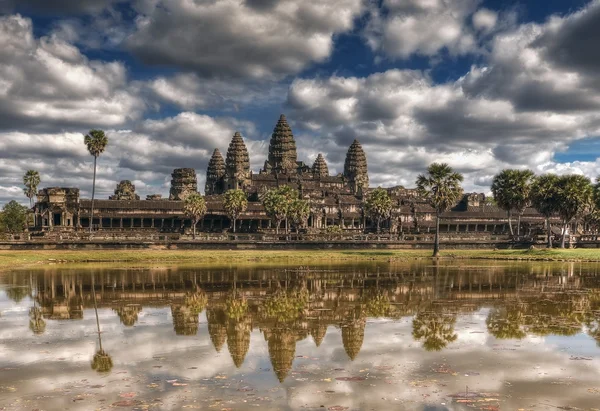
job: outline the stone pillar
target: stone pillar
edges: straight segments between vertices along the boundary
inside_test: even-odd
[[[152,218],[151,221],[151,228],[154,228],[155,224],[154,223],[154,218]]]
[[[119,224],[119,228],[122,229],[123,229],[123,219],[122,217],[118,220],[120,220]]]
[[[131,217],[130,220],[130,228],[133,228],[134,226],[134,217]]]
[[[161,221],[161,226],[160,227],[161,229],[164,228],[164,218],[162,218]]]

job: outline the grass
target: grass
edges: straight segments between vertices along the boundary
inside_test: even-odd
[[[167,263],[171,264],[242,263],[254,262],[267,263],[283,263],[288,262],[307,263],[354,261],[396,261],[431,258],[431,250],[235,250],[231,251],[225,250],[45,250],[43,251],[0,251],[0,270],[6,270],[56,262],[85,263],[115,262],[133,264]],[[536,249],[534,250],[446,250],[442,252],[442,259],[482,259],[548,261],[600,261],[600,249]]]

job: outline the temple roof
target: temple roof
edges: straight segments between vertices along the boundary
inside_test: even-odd
[[[349,148],[345,159],[344,168],[344,174],[347,178],[355,180],[359,177],[366,179],[367,183],[366,185],[368,186],[368,177],[367,162],[365,153],[360,143],[355,139]]]

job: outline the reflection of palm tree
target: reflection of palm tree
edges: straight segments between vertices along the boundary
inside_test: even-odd
[[[413,330],[412,334],[415,340],[422,340],[424,348],[428,351],[440,351],[450,343],[456,341],[458,335],[454,333],[454,328],[456,321],[456,315],[440,313],[429,311],[421,311],[413,318]]]
[[[34,307],[30,308],[29,315],[30,319],[29,326],[32,332],[37,335],[40,335],[44,333],[46,328],[46,323],[43,317],[42,312],[40,308],[35,306],[34,302]]]
[[[97,308],[97,303],[95,291],[94,276],[92,276],[92,291],[94,306],[97,328],[99,345],[99,349],[94,356],[91,364],[91,368],[99,372],[108,372],[112,369],[113,365],[112,359],[110,355],[103,350],[102,344],[100,327],[99,322],[99,318]]]
[[[518,305],[511,305],[511,306],[499,308],[495,308],[491,310],[486,320],[487,329],[489,333],[498,339],[524,339],[527,333],[523,330],[524,320],[524,315]]]

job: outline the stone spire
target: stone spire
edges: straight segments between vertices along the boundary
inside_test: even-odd
[[[135,194],[135,187],[130,180],[123,180],[118,183],[113,195],[108,197],[111,200],[140,200],[139,195]]]
[[[117,308],[113,308],[113,311],[115,311],[119,317],[121,322],[124,326],[129,327],[133,326],[137,323],[138,319],[138,314],[142,309],[142,305],[133,304],[129,304],[124,306],[120,306]]]
[[[369,182],[366,156],[361,144],[355,139],[349,148],[346,156],[344,166],[344,175],[348,182],[353,193],[361,195],[364,189],[368,188]]]
[[[324,339],[325,336],[327,331],[327,325],[325,324],[319,324],[314,327],[310,329],[310,333],[313,338],[314,341],[316,346],[319,347]]]
[[[279,119],[275,127],[270,141],[268,159],[265,165],[265,171],[270,171],[274,173],[289,172],[294,172],[297,168],[297,157],[296,144],[290,127],[286,119],[285,115],[282,114]]]
[[[272,332],[268,337],[268,349],[273,369],[278,379],[282,384],[292,367],[295,355],[296,343],[297,339],[292,330],[278,329]]]
[[[230,189],[237,189],[242,188],[250,177],[250,169],[249,156],[247,148],[240,133],[239,132],[235,132],[228,149],[225,164],[226,176],[226,185],[225,190]]]
[[[350,323],[343,326],[341,332],[342,336],[342,340],[344,348],[349,358],[353,361],[359,353],[363,343],[366,320],[364,319],[356,319]]]
[[[216,351],[220,352],[227,339],[226,320],[226,315],[222,309],[217,311],[213,308],[207,308],[206,312],[208,327],[208,332],[212,343]]]
[[[251,332],[252,327],[250,318],[245,318],[238,322],[231,319],[227,327],[227,343],[229,352],[236,367],[240,368],[244,361],[246,355],[249,349]]]
[[[327,177],[329,174],[329,172],[327,164],[324,158],[321,153],[319,153],[312,167],[312,172],[315,177],[319,176],[320,177]]]
[[[192,193],[197,192],[197,179],[195,170],[191,168],[180,168],[174,170],[172,174],[171,186],[169,200],[184,200]]]
[[[190,336],[196,335],[198,330],[199,325],[199,321],[198,314],[191,311],[187,306],[181,306],[171,305],[171,312],[173,320],[174,329],[177,335],[181,335]]]
[[[218,148],[216,148],[213,153],[211,158],[208,164],[206,176],[205,193],[206,195],[219,194],[223,191],[223,179],[225,175],[226,171],[225,162]]]

